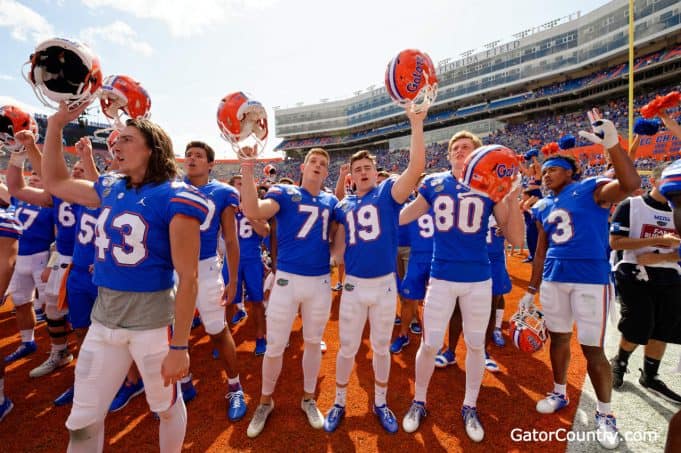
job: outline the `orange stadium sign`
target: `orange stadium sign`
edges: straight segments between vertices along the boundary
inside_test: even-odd
[[[652,136],[643,136],[636,154],[638,158],[652,158],[658,160],[663,160],[669,157],[677,157],[681,151],[681,139],[676,137],[670,131],[665,131]],[[571,150],[576,157],[584,154],[590,158],[602,155],[604,151],[602,145],[591,145],[587,146],[577,147]],[[621,145],[627,149],[628,147],[628,141],[620,137]]]

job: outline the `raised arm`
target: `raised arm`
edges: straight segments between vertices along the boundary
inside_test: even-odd
[[[52,205],[52,198],[49,192],[43,189],[26,186],[24,179],[23,172],[24,160],[26,156],[25,152],[20,153],[14,153],[10,158],[6,174],[7,186],[10,194],[20,200],[35,205],[48,207]]]
[[[610,120],[602,119],[600,113],[596,108],[587,113],[594,133],[580,131],[579,135],[596,144],[602,144],[609,156],[615,172],[616,179],[597,188],[594,194],[595,201],[601,204],[608,203],[616,203],[624,199],[641,185],[641,180],[628,153],[620,146],[618,134],[614,124]]]
[[[84,173],[83,175],[84,179],[94,182],[96,182],[99,176],[100,176],[94,160],[92,143],[88,137],[81,137],[81,139],[76,143],[75,148],[80,160]]]
[[[346,177],[350,172],[350,163],[345,163],[340,166],[339,172],[339,176],[336,184],[335,193],[336,198],[340,201],[345,197],[345,181]]]
[[[658,115],[664,124],[667,129],[674,134],[676,138],[681,139],[681,127],[674,119],[669,116],[667,112],[659,112]]]
[[[404,225],[408,224],[416,220],[422,215],[427,213],[430,208],[430,206],[423,196],[419,194],[415,200],[407,205],[401,210],[399,218],[399,224]]]
[[[404,203],[408,198],[418,183],[419,179],[425,168],[425,144],[423,130],[424,120],[427,114],[427,108],[415,114],[410,108],[406,110],[411,126],[411,141],[408,166],[402,174],[396,180],[391,190],[392,198],[399,203]]]
[[[241,208],[245,216],[257,220],[267,220],[274,216],[279,211],[279,204],[275,201],[271,199],[260,200],[258,196],[257,188],[254,176],[254,168],[256,159],[242,161],[241,165],[242,171],[241,204]],[[243,152],[247,154],[248,150]]]
[[[71,121],[77,118],[86,109],[87,103],[73,111],[69,111],[65,104],[61,103],[58,111],[48,118],[48,123],[44,146],[44,152],[42,163],[43,184],[50,193],[69,202],[94,207],[100,206],[100,199],[94,187],[94,183],[90,181],[73,179],[70,175],[64,158],[62,146],[62,136],[64,127]]]
[[[494,215],[498,225],[506,239],[510,243],[515,247],[522,247],[525,239],[525,224],[524,219],[518,198],[521,188],[519,185],[515,190],[511,191],[507,196],[494,206]]]

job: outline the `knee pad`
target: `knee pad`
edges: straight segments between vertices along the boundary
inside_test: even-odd
[[[267,348],[266,349],[265,356],[272,358],[278,357],[283,355],[286,348],[286,343],[270,343],[268,338]]]
[[[479,350],[484,348],[485,342],[485,331],[481,332],[464,332],[464,338],[467,348],[473,350]]]
[[[48,319],[56,320],[63,319],[67,312],[69,311],[63,311],[58,309],[56,305],[57,304],[51,304],[47,303],[45,308],[45,312],[46,314]]]
[[[176,417],[180,417],[184,416],[186,409],[184,408],[185,404],[180,394],[174,403],[170,405],[168,409],[164,411],[158,412],[159,419],[162,421],[166,421],[171,420]]]
[[[431,346],[426,343],[422,341],[419,349],[420,349],[423,354],[434,357],[436,356],[438,351],[440,347]]]
[[[360,342],[348,339],[344,340],[341,339],[339,351],[338,353],[345,358],[354,358],[359,350]]]
[[[76,444],[81,444],[86,442],[90,442],[97,439],[101,430],[103,429],[103,421],[102,421],[77,429],[69,429],[70,442]]]
[[[206,333],[210,335],[217,335],[221,333],[225,329],[226,325],[225,320],[216,320],[204,321],[204,328]]]
[[[385,355],[389,354],[390,342],[388,337],[387,342],[383,339],[377,340],[371,340],[371,344],[373,352],[373,354],[380,355]]]

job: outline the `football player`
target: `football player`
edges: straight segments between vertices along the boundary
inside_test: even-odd
[[[302,358],[304,380],[301,407],[313,428],[320,429],[323,425],[323,416],[316,405],[315,392],[321,361],[321,342],[324,329],[330,313],[331,301],[330,274],[330,244],[333,209],[337,203],[336,197],[321,190],[323,183],[328,174],[329,154],[321,148],[313,148],[307,154],[302,167],[302,186],[278,184],[272,186],[261,201],[258,196],[254,175],[255,158],[241,161],[243,179],[241,197],[243,214],[257,221],[276,218],[277,257],[275,281],[270,297],[266,316],[267,346],[262,365],[262,388],[260,401],[247,430],[248,437],[255,437],[261,433],[274,406],[272,397],[281,371],[284,353],[295,317],[300,309],[303,325],[304,350]]]
[[[43,157],[43,173],[46,189],[63,199],[102,209],[96,227],[94,277],[99,293],[91,314],[92,323],[85,338],[76,367],[75,391],[72,410],[66,422],[70,435],[69,452],[102,452],[104,440],[104,419],[119,386],[134,360],[144,381],[149,408],[160,417],[159,443],[161,451],[181,451],[186,429],[186,408],[179,394],[179,381],[189,370],[188,338],[197,294],[200,229],[210,210],[207,200],[196,190],[182,182],[174,182],[177,174],[171,140],[160,127],[145,119],[128,120],[113,149],[119,165],[119,173],[101,176],[96,183],[75,179],[69,176],[62,152],[62,133],[65,126],[84,112],[87,103],[71,111],[63,101],[58,111],[49,117]],[[176,291],[173,270],[178,273]]]
[[[412,130],[409,163],[405,171],[398,178],[389,178],[379,185],[375,158],[367,151],[359,151],[350,158],[350,173],[356,186],[356,193],[345,197],[335,208],[334,217],[339,224],[334,241],[338,246],[337,255],[344,251],[346,273],[340,306],[339,319],[340,348],[336,362],[336,396],[334,405],[327,415],[324,424],[325,430],[331,432],[336,430],[345,415],[347,388],[367,318],[370,322],[374,378],[374,412],[385,431],[395,433],[399,428],[393,412],[388,407],[386,398],[390,368],[390,342],[397,300],[396,268],[398,237],[398,221],[400,209],[414,189],[425,166],[425,148],[423,136],[423,122],[427,113],[427,108],[415,113],[410,109],[406,109]]]
[[[550,352],[554,384],[553,391],[537,403],[537,412],[551,414],[567,406],[569,402],[566,390],[573,323],[577,323],[578,339],[587,362],[587,370],[597,395],[596,425],[597,439],[604,448],[616,448],[619,443],[619,436],[611,407],[612,371],[603,349],[606,324],[611,305],[610,268],[607,257],[609,211],[611,204],[621,201],[630,193],[640,187],[641,180],[628,154],[620,146],[617,130],[611,121],[601,118],[600,113],[595,109],[587,113],[594,132],[581,131],[580,135],[596,144],[602,144],[609,155],[616,179],[597,177],[579,180],[578,166],[572,156],[556,155],[547,158],[542,165],[543,185],[553,193],[551,197],[540,200],[533,208],[536,215],[539,235],[528,292],[520,301],[522,307],[531,307],[535,292],[539,291],[545,322],[551,338]]]

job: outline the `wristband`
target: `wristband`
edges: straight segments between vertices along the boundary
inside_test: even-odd
[[[171,345],[173,344],[169,345],[170,350],[188,350],[188,345],[181,346]]]
[[[537,292],[537,288],[533,286],[529,285],[528,284],[527,290],[528,288],[528,292],[533,291],[535,293]]]
[[[19,168],[23,168],[24,164],[25,161],[27,157],[25,152],[12,152],[8,164]]]

